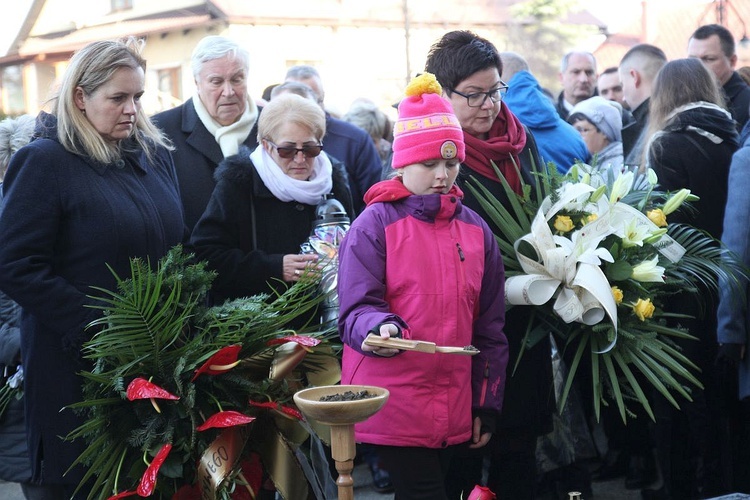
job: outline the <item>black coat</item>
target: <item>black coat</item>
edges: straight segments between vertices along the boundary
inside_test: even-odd
[[[220,147],[213,135],[206,128],[198,116],[191,98],[181,105],[155,115],[152,120],[173,142],[175,149],[172,154],[178,178],[186,225],[191,232],[207,205],[215,186],[214,174],[217,167],[224,157]],[[252,150],[257,146],[257,122],[243,143]]]
[[[663,133],[656,137],[649,151],[649,165],[657,174],[660,187],[666,191],[675,191],[682,188],[687,188],[701,199],[692,204],[694,211],[680,210],[670,216],[670,222],[686,222],[708,232],[717,239],[721,237],[727,193],[727,182],[732,156],[738,147],[739,139],[732,120],[720,111],[709,108],[699,107],[679,114],[668,123]],[[717,144],[704,135],[696,132],[694,128],[699,128],[720,138],[724,141]]]
[[[182,242],[185,234],[182,211],[172,157],[167,150],[158,149],[153,162],[148,162],[143,153],[126,154],[121,162],[107,165],[67,152],[56,138],[56,128],[13,154],[3,186],[6,201],[0,216],[0,233],[4,236],[0,249],[0,289],[22,307],[21,331],[27,425],[34,480],[52,484],[77,484],[82,477],[80,467],[63,477],[64,473],[85,447],[81,440],[71,443],[60,439],[83,422],[72,410],[60,410],[82,399],[82,380],[76,372],[90,367],[80,357],[81,344],[92,336],[92,330],[84,330],[88,323],[100,316],[101,312],[85,306],[101,303],[90,297],[99,293],[92,286],[116,291],[115,279],[108,266],[121,277],[130,276],[130,259],[138,256],[155,264],[173,246]]]
[[[316,216],[316,206],[291,201],[286,203],[275,197],[263,183],[250,159],[251,149],[242,147],[238,155],[230,156],[222,162],[216,172],[216,188],[203,215],[192,232],[191,243],[198,259],[207,261],[210,268],[217,271],[218,275],[211,289],[217,301],[271,292],[271,287],[279,289],[277,281],[283,279],[282,267],[283,255],[300,253],[300,245],[308,239]],[[340,162],[333,160],[333,194],[344,206],[351,219],[354,213],[346,170]]]
[[[693,211],[682,208],[668,216],[669,222],[690,224],[707,232],[716,239],[721,238],[728,190],[728,179],[732,156],[738,147],[739,141],[733,120],[721,111],[712,108],[698,107],[678,114],[666,126],[663,133],[655,138],[649,150],[649,165],[657,175],[660,188],[666,191],[675,191],[685,187],[701,199],[692,203]],[[697,317],[672,320],[689,329],[701,342],[677,340],[682,349],[682,353],[698,365],[702,372],[699,377],[705,384],[712,371],[716,341],[716,301],[706,287],[699,295],[685,293],[669,298],[668,311]],[[696,131],[697,128],[721,138],[722,142],[718,144]],[[697,398],[695,404],[705,404],[705,399]]]
[[[534,347],[523,353],[522,359],[514,374],[513,369],[521,349],[521,345],[531,310],[530,307],[517,306],[506,310],[506,322],[504,330],[509,343],[509,360],[503,410],[499,423],[500,427],[506,429],[524,428],[526,432],[541,436],[552,429],[552,414],[555,404],[552,382],[551,348],[548,336],[544,336]],[[487,189],[512,213],[512,208],[502,185],[475,172],[463,163],[457,181],[464,193],[463,204],[474,210],[486,220],[494,234],[501,234],[500,228],[492,222],[486,211],[468,187],[467,182],[472,178],[478,181]],[[530,131],[526,128],[527,144],[519,156],[521,163],[520,170],[525,182],[534,185],[535,179],[531,176],[533,161],[538,170],[543,166],[534,138]]]
[[[26,439],[23,400],[13,399],[8,405],[3,416],[0,420],[0,480],[12,482],[28,482],[31,477],[31,469]],[[17,304],[0,291],[0,387],[6,382],[4,375],[7,369],[9,375],[15,371],[20,362],[20,309]],[[2,194],[0,190],[0,210],[2,206]]]
[[[742,130],[750,117],[750,87],[735,70],[731,77],[722,87],[722,89],[732,116],[736,123],[736,128],[738,132]]]
[[[623,127],[622,132],[623,152],[626,165],[637,165],[641,163],[644,144],[646,140],[644,133],[648,126],[650,98],[646,98],[633,112],[633,121],[626,126]]]

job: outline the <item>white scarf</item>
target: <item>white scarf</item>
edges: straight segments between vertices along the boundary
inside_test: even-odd
[[[201,100],[199,96],[195,94],[192,100],[197,114],[199,118],[209,132],[214,136],[222,151],[224,158],[238,153],[239,147],[249,135],[258,117],[258,110],[256,104],[252,99],[248,99],[243,113],[237,121],[227,126],[222,126],[211,117]]]
[[[274,196],[285,202],[294,201],[310,205],[316,205],[324,199],[325,195],[331,192],[332,186],[332,165],[330,160],[324,152],[314,159],[313,171],[309,180],[299,180],[286,175],[261,144],[251,153],[250,158],[261,179]]]

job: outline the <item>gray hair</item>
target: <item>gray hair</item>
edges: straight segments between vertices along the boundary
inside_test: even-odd
[[[312,78],[320,78],[320,75],[316,68],[310,65],[296,65],[288,69],[286,74],[285,79],[304,80]]]
[[[379,109],[375,103],[369,102],[361,101],[352,105],[342,119],[364,130],[368,133],[375,143],[384,137],[387,131],[388,123],[388,117]]]
[[[271,100],[284,93],[290,93],[298,95],[302,97],[317,101],[317,97],[312,89],[307,85],[298,81],[287,81],[278,85],[277,85],[272,89],[270,94]]]
[[[18,150],[29,142],[34,132],[35,122],[35,116],[26,114],[15,118],[6,118],[0,122],[0,181],[4,176],[5,172],[13,154]]]
[[[213,35],[205,37],[197,44],[193,51],[191,58],[191,66],[194,78],[197,80],[204,64],[208,62],[228,56],[241,62],[247,72],[249,71],[250,57],[248,51],[243,48],[236,42],[226,37]]]
[[[561,62],[561,73],[565,72],[567,68],[569,63],[569,59],[574,55],[584,55],[590,58],[592,62],[595,73],[597,64],[595,57],[591,52],[583,51],[571,51],[564,55]]]
[[[501,77],[507,84],[517,72],[524,71],[531,71],[527,61],[519,53],[507,51],[509,52],[500,52],[500,57],[503,64],[503,72]]]

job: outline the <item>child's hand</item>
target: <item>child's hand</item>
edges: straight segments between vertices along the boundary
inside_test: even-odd
[[[361,348],[363,352],[371,352],[379,356],[386,357],[391,357],[399,353],[398,349],[387,348],[383,347],[378,347],[367,345],[363,341]],[[380,326],[379,331],[380,336],[384,339],[388,339],[393,336],[394,337],[398,336],[399,332],[399,329],[397,325],[390,323],[385,323]]]
[[[482,432],[482,422],[480,417],[474,417],[473,421],[472,434],[472,438],[468,448],[473,449],[484,447],[489,441],[492,435],[492,432]]]

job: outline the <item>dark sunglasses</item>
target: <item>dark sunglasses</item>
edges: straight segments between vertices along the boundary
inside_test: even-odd
[[[285,146],[287,147],[281,147],[270,141],[266,141],[276,149],[279,156],[284,159],[290,159],[295,157],[300,152],[307,158],[313,158],[319,156],[323,148],[323,144],[315,145],[307,145],[300,148]]]

